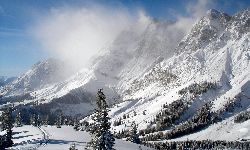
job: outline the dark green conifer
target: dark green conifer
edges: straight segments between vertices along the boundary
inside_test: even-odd
[[[105,99],[106,99],[106,97],[101,89],[97,91],[97,99],[96,101],[97,107],[93,116],[92,117],[92,118],[94,122],[92,125],[91,130],[92,138],[91,143],[91,147],[95,150],[113,150],[114,142],[115,140],[112,133],[111,134],[110,127],[111,125],[109,121],[110,119],[108,116],[108,106]]]

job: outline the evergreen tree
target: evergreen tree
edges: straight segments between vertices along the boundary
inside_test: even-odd
[[[30,117],[30,124],[34,126],[37,126],[37,118],[36,114],[32,114]]]
[[[142,143],[140,141],[139,135],[137,133],[137,126],[134,121],[133,121],[131,125],[131,129],[129,135],[130,133],[130,138],[129,136],[128,140],[134,143],[138,144]]]
[[[17,127],[21,127],[22,125],[22,121],[21,114],[22,113],[18,112],[15,119],[15,124]]]
[[[59,114],[57,118],[56,125],[57,128],[61,128],[62,122],[62,114]]]
[[[104,94],[100,88],[97,93],[97,101],[96,99],[97,109],[96,108],[95,111],[94,115],[92,117],[94,123],[91,128],[91,131],[90,131],[92,135],[91,146],[94,150],[113,150],[114,142],[115,140],[110,130],[111,123],[109,122],[110,118],[108,116],[108,111],[109,111],[107,107],[106,98]]]
[[[80,124],[81,123],[77,120],[75,120],[74,123],[74,127],[72,127],[76,130],[79,130]]]
[[[42,125],[41,124],[41,118],[39,114],[38,113],[36,120],[37,127],[38,126]]]
[[[2,130],[6,130],[6,133],[3,138],[4,140],[4,147],[11,147],[13,145],[12,136],[13,120],[12,113],[12,109],[13,108],[9,107],[3,111],[2,116]]]
[[[5,150],[5,140],[4,136],[1,136],[0,134],[0,150]]]
[[[72,145],[71,143],[69,150],[78,150],[76,147],[75,143],[73,143]]]
[[[44,119],[42,123],[43,125],[47,126],[49,123],[49,115],[46,115],[44,118]]]

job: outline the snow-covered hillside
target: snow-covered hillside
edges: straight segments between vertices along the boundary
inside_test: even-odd
[[[24,74],[14,80],[14,81],[10,82],[6,85],[0,89],[1,95],[7,96],[20,95],[22,94],[31,92],[48,86],[66,79],[67,78],[73,73],[73,69],[69,69],[70,67],[64,62],[57,59],[54,59],[50,58],[45,61],[34,64],[30,70],[29,70]]]
[[[150,20],[144,28],[139,32],[136,27],[131,27],[118,35],[118,37],[97,56],[93,60],[89,68],[82,69],[67,79],[60,78],[56,73],[62,71],[54,65],[48,65],[50,61],[47,61],[39,63],[26,73],[13,82],[5,86],[1,90],[1,94],[5,103],[10,100],[14,101],[18,100],[18,105],[20,101],[26,104],[37,100],[43,103],[49,103],[54,100],[58,101],[68,99],[75,99],[78,101],[83,101],[88,103],[90,98],[82,97],[83,93],[88,93],[92,94],[92,98],[95,94],[97,89],[103,88],[110,104],[117,102],[122,100],[122,93],[125,87],[136,77],[143,74],[145,72],[164,57],[166,58],[171,57],[174,53],[174,46],[180,41],[182,37],[181,33],[174,33],[180,38],[176,40],[169,38],[167,33],[176,32],[171,29],[172,22],[162,22],[154,20]],[[46,76],[41,72],[48,72]],[[94,107],[87,107],[91,110]],[[14,96],[19,95],[18,98]],[[56,70],[53,72],[50,70]]]
[[[10,77],[4,76],[0,76],[0,87],[5,86],[7,84],[8,84],[16,79],[16,77]]]
[[[250,130],[249,132],[250,126],[250,122],[249,120],[242,123],[234,123],[234,121],[233,117],[231,117],[227,119],[222,121],[222,122],[217,123],[210,126],[206,129],[196,133],[185,136],[171,140],[178,141],[184,141],[188,139],[197,140],[204,140],[208,139],[213,140],[223,140],[232,141],[246,139],[244,140],[249,140],[250,138]]]
[[[14,128],[14,134],[13,138],[14,138],[13,142],[15,143],[11,150],[26,150],[30,149],[43,150],[67,150],[73,144],[75,144],[77,149],[85,149],[86,145],[90,141],[91,137],[88,132],[80,131],[75,131],[72,127],[66,126],[62,126],[62,128],[57,128],[54,126],[49,126],[45,127],[45,126],[40,127],[28,126],[22,126],[24,127],[20,127]],[[151,148],[149,148],[141,145],[139,149],[139,145],[129,142],[116,139],[114,148],[118,150],[140,150],[138,149],[145,150],[154,150]]]
[[[138,128],[147,134],[157,134],[159,130],[165,132],[170,140],[169,131],[177,132],[183,129],[183,125],[190,125],[190,122],[202,127],[202,131],[186,137],[191,139],[214,138],[206,133],[221,127],[223,129],[217,129],[224,135],[217,139],[222,139],[227,135],[226,131],[233,133],[229,135],[236,136],[235,132],[228,131],[229,126],[224,124],[230,124],[235,130],[239,130],[243,133],[227,140],[234,140],[240,138],[244,138],[249,135],[249,131],[244,129],[249,126],[249,120],[240,125],[231,120],[240,113],[247,111],[250,107],[250,41],[250,10],[246,9],[232,16],[220,12],[215,10],[209,10],[206,15],[196,22],[188,34],[184,36],[181,32],[176,34],[180,37],[174,40],[169,38],[168,34],[177,32],[171,28],[172,22],[164,22],[151,20],[143,32],[136,32],[135,28],[131,28],[123,32],[106,48],[97,56],[93,60],[91,67],[79,71],[67,79],[63,77],[54,79],[55,74],[49,70],[45,62],[39,64],[34,68],[16,80],[1,89],[2,98],[6,103],[10,95],[16,95],[29,91],[30,95],[26,97],[13,100],[16,105],[31,103],[37,101],[51,110],[48,111],[54,111],[61,109],[64,114],[71,115],[80,113],[85,115],[95,108],[95,94],[99,88],[103,88],[110,104],[118,103],[112,107],[110,112],[112,124],[115,122],[120,121],[117,125],[113,126],[113,131],[117,132],[129,129],[133,120],[138,126]],[[208,116],[209,121],[199,116],[204,113]],[[39,74],[45,73],[49,74],[41,77]],[[37,70],[38,66],[43,67]]]
[[[135,77],[129,82],[124,82],[123,91],[122,95],[125,101],[115,106],[111,109],[112,122],[119,125],[114,126],[114,131],[118,132],[124,130],[128,130],[132,121],[135,121],[140,130],[150,129],[151,130],[160,127],[161,119],[157,120],[159,116],[164,118],[171,117],[176,118],[173,123],[165,129],[164,133],[174,129],[176,125],[182,124],[191,119],[197,114],[199,109],[206,104],[211,104],[211,113],[217,114],[222,121],[216,124],[195,135],[185,136],[182,140],[186,138],[191,139],[212,139],[214,134],[206,134],[215,128],[221,127],[220,131],[223,135],[215,139],[226,140],[234,140],[244,138],[248,138],[244,135],[249,135],[249,131],[244,129],[248,122],[242,124],[234,123],[233,119],[238,113],[247,111],[250,107],[250,81],[250,45],[249,41],[250,37],[249,14],[249,10],[242,11],[233,16],[226,15],[215,10],[210,10],[204,17],[195,24],[189,34],[185,36],[176,48],[176,53],[170,58],[166,58],[159,61],[153,66],[152,66],[143,74]],[[168,106],[174,107],[176,111],[169,115],[163,115],[165,110],[168,111],[172,110]],[[235,130],[245,130],[236,136]],[[232,138],[226,138],[227,132],[231,132]],[[226,130],[232,126],[232,130],[228,131]],[[184,105],[179,105],[180,100]],[[222,125],[226,123],[231,125]],[[228,111],[231,106],[232,110]],[[178,101],[177,104],[172,103]]]

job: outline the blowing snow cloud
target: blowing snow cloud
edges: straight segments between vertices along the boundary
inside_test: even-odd
[[[36,38],[41,42],[45,49],[57,57],[69,61],[75,65],[82,66],[86,65],[90,58],[109,43],[123,30],[130,26],[134,22],[138,20],[142,21],[142,13],[139,13],[134,16],[130,14],[124,9],[108,10],[110,9],[98,6],[92,6],[94,7],[70,8],[56,8],[51,10],[49,14],[38,21],[36,25],[33,29],[35,33]]]
[[[38,41],[43,45],[45,50],[58,58],[65,60],[78,67],[82,67],[87,65],[90,58],[96,54],[96,53],[110,44],[121,31],[127,29],[132,26],[139,30],[143,30],[148,24],[150,19],[143,12],[139,10],[133,14],[127,11],[128,10],[123,8],[111,9],[98,5],[93,5],[86,7],[63,7],[51,9],[47,15],[40,18],[39,19],[32,30],[33,30]],[[206,10],[209,3],[205,0],[203,1],[199,0],[195,5],[187,4],[186,10],[190,15],[186,17],[177,14],[177,20],[170,28],[171,31],[176,31],[176,34],[171,33],[169,34],[170,38],[174,38],[179,39],[185,35],[197,18],[203,15]]]

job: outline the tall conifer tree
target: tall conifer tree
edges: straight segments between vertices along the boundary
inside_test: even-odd
[[[91,132],[92,135],[91,146],[94,150],[113,150],[114,142],[115,140],[110,130],[111,123],[109,122],[110,118],[108,116],[108,111],[109,111],[107,107],[108,107],[105,98],[106,100],[106,97],[103,92],[101,88],[97,93],[97,97],[96,101],[97,107],[95,110],[95,112],[92,118],[94,122],[92,125]]]
[[[22,121],[21,114],[22,113],[18,112],[15,119],[15,124],[17,127],[21,127],[22,125]]]
[[[137,132],[137,126],[134,121],[133,121],[131,125],[131,129],[129,134],[130,136],[128,140],[134,143],[139,144],[141,143],[140,140],[139,136]]]
[[[4,140],[5,140],[4,142],[4,146],[7,147],[11,147],[13,145],[12,136],[13,121],[12,113],[12,109],[13,108],[9,107],[5,109],[2,115],[2,130],[6,130],[6,134],[3,136],[5,137]]]

